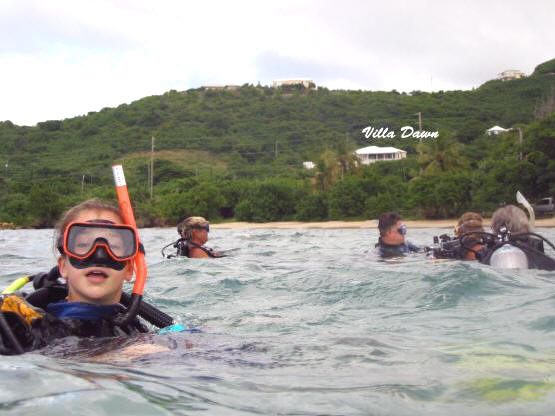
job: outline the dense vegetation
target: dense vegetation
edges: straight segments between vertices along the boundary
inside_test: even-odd
[[[210,219],[231,218],[252,221],[267,221],[289,219],[311,220],[376,217],[381,211],[397,209],[407,216],[437,218],[455,216],[470,208],[487,214],[502,202],[513,202],[517,188],[531,199],[555,194],[555,120],[553,98],[555,83],[555,59],[539,65],[531,76],[513,81],[489,81],[475,90],[400,93],[291,88],[287,90],[245,85],[236,90],[214,91],[199,89],[182,92],[172,91],[71,119],[43,121],[32,127],[17,126],[9,121],[0,122],[0,189],[0,221],[35,227],[51,226],[64,208],[90,197],[114,198],[110,165],[123,162],[132,197],[143,225],[171,224],[190,214],[203,215]],[[424,131],[440,130],[439,139],[380,139],[366,139],[361,131],[365,126],[386,127],[397,132],[406,124],[418,128],[418,111],[422,114]],[[407,160],[360,166],[353,160],[353,150],[370,144],[392,146],[408,151]],[[521,128],[524,140],[521,147],[517,130],[497,136],[484,136],[485,130],[494,125]],[[149,190],[151,137],[155,137],[153,198]],[[318,164],[315,170],[302,170],[301,163],[309,159]]]

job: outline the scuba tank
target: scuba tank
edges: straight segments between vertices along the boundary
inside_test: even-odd
[[[492,254],[489,260],[489,264],[494,267],[498,268],[511,269],[526,269],[529,267],[528,258],[523,250],[510,244],[505,244],[496,249]]]

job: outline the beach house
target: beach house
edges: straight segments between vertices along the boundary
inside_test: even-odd
[[[408,152],[392,147],[369,146],[362,148],[356,150],[355,153],[360,163],[368,165],[374,163],[378,161],[385,161],[398,160],[406,158]]]

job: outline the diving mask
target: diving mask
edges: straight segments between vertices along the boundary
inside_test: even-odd
[[[73,222],[68,225],[64,232],[63,241],[58,248],[61,253],[78,260],[84,260],[88,258],[101,248],[115,261],[122,262],[133,259],[136,255],[139,249],[139,242],[136,229],[128,225],[99,222]]]

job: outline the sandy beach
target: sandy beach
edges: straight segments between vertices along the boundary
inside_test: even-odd
[[[211,224],[211,228],[226,229],[247,229],[266,228],[289,229],[317,228],[324,229],[353,228],[377,228],[378,220],[367,220],[365,221],[336,221],[314,222],[294,222],[296,221],[284,222],[252,223],[244,222],[236,222],[216,224]],[[453,228],[458,219],[446,219],[444,220],[408,220],[404,221],[409,228]],[[536,219],[535,224],[536,227],[555,227],[555,217]],[[487,228],[490,224],[490,219],[485,219],[484,224]]]

